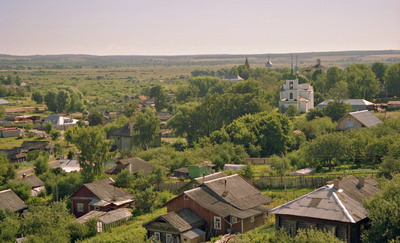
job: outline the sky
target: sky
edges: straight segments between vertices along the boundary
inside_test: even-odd
[[[250,54],[275,53],[334,51],[357,50],[400,50],[400,0],[179,0],[0,0],[0,53],[16,55],[75,54],[110,55],[180,55],[203,54]]]

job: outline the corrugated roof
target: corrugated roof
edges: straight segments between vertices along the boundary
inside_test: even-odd
[[[128,219],[132,217],[132,214],[130,209],[126,208],[121,208],[119,209],[118,209],[106,212],[102,211],[97,211],[95,210],[91,211],[84,215],[78,218],[76,221],[81,224],[88,222],[90,219],[94,218],[98,218],[98,221],[100,221],[106,224],[112,223],[123,219]]]
[[[93,193],[102,201],[103,201],[107,204],[112,204],[110,203],[117,205],[133,201],[135,197],[131,194],[124,190],[120,188],[113,186],[114,181],[110,178],[107,178],[102,180],[90,183],[84,184],[84,186],[90,190]]]
[[[11,189],[7,189],[7,190],[0,191],[0,210],[8,210],[12,212],[16,212],[21,211],[27,208],[29,208],[28,207],[23,200],[16,195]]]
[[[203,177],[198,177],[194,179],[196,182],[200,184],[206,181],[214,180],[215,179],[220,178],[228,176],[227,175],[221,172],[216,172],[218,173],[214,173]]]
[[[117,162],[116,165],[106,171],[106,173],[113,174],[117,174],[121,172],[122,170],[129,169],[129,163],[131,166],[131,173],[135,174],[139,172],[139,169],[143,171],[145,175],[151,174],[152,173],[154,169],[153,165],[146,161],[142,159],[135,157],[131,157],[133,158],[122,159]]]
[[[33,188],[44,186],[44,182],[41,179],[34,175],[30,175],[32,176],[28,176],[24,178],[18,179],[17,180],[21,181],[25,181],[27,183]]]
[[[116,129],[109,132],[109,136],[116,136],[129,137],[133,136],[134,129],[134,124],[132,121],[131,123],[127,123],[127,124],[121,127]]]
[[[333,185],[327,185],[285,204],[270,210],[270,214],[295,215],[293,216],[316,218],[343,222],[354,223],[359,221],[367,217],[367,212],[362,204],[363,200],[370,197],[379,190],[377,186],[379,184],[373,179],[369,178],[365,178],[363,187],[359,187],[359,179],[352,177],[348,177],[339,181],[339,190],[334,189]]]
[[[383,122],[378,118],[371,112],[367,110],[363,110],[363,111],[350,112],[350,113],[339,120],[344,119],[348,116],[352,116],[366,127],[373,127]]]

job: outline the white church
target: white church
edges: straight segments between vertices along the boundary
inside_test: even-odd
[[[313,86],[309,83],[298,84],[298,79],[293,80],[286,80],[286,83],[281,86],[280,95],[279,107],[281,111],[288,108],[290,105],[294,105],[300,113],[307,113],[310,109],[314,107],[314,95]]]

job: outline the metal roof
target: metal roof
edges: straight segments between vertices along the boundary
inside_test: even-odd
[[[0,191],[0,210],[8,210],[12,212],[16,212],[21,211],[27,208],[29,208],[28,207],[23,200],[16,195],[11,189],[7,189],[7,190]]]
[[[287,203],[270,210],[270,214],[291,215],[302,217],[316,218],[351,223],[355,223],[367,217],[367,212],[362,203],[363,200],[370,197],[379,190],[377,186],[378,184],[374,179],[368,178],[364,178],[364,186],[359,186],[359,179],[352,177],[348,177],[339,181],[339,188],[337,191],[332,184],[324,186],[312,192]]]
[[[102,180],[90,183],[84,184],[84,186],[88,189],[100,199],[100,203],[102,201],[104,206],[105,205],[112,204],[118,205],[134,201],[135,196],[122,189],[117,187],[113,186],[114,181],[110,178],[107,178]]]
[[[221,172],[216,172],[218,173],[212,173],[214,174],[207,175],[203,177],[198,177],[194,179],[196,182],[200,184],[207,181],[213,180],[219,178],[226,177],[227,175]]]
[[[344,100],[339,100],[344,103],[349,104],[352,106],[368,106],[373,105],[375,104],[371,102],[364,99],[342,99]],[[328,99],[322,102],[317,105],[318,107],[323,106],[325,106],[331,102],[335,101],[332,99]]]
[[[127,219],[131,218],[132,216],[131,210],[127,208],[121,208],[119,209],[118,209],[106,212],[102,211],[97,211],[95,210],[91,211],[84,215],[78,218],[76,221],[81,224],[88,222],[90,219],[94,218],[98,218],[98,221],[100,221],[106,224],[112,223],[120,220]]]
[[[378,118],[371,112],[367,110],[363,110],[363,111],[350,112],[350,113],[340,119],[339,121],[346,118],[346,117],[351,116],[353,117],[366,127],[373,127],[383,122]]]

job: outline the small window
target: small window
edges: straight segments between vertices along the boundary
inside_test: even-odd
[[[238,221],[237,222],[237,217],[233,216],[231,218],[231,223],[237,223]]]
[[[172,243],[173,242],[172,239],[172,234],[166,234],[166,243]]]
[[[289,96],[290,96],[290,100],[294,99],[293,98],[293,93],[290,93]]]
[[[185,193],[183,197],[184,197],[184,200],[189,200],[189,198]]]
[[[94,209],[95,210],[99,211],[100,209],[100,207],[99,206],[95,206]]]
[[[268,214],[269,213],[265,212],[263,214],[263,218],[267,218]]]
[[[254,221],[254,217],[253,215],[250,219],[250,222],[253,223]]]
[[[84,212],[84,204],[82,203],[77,203],[77,212]]]
[[[154,241],[161,241],[160,232],[154,232]]]
[[[221,228],[221,217],[215,217],[214,215],[214,229],[216,229],[220,230]]]
[[[293,89],[293,82],[290,82],[289,85],[289,89]]]

